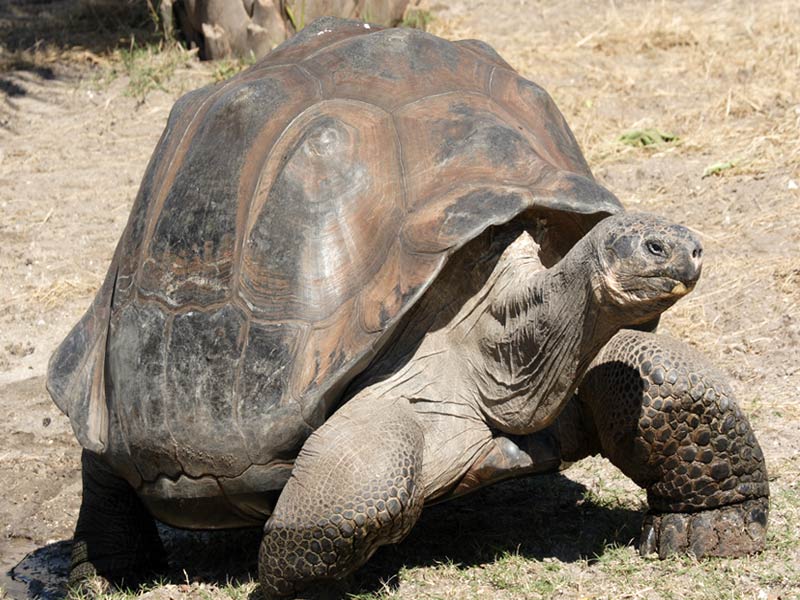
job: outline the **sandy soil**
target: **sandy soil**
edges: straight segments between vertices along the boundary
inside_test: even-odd
[[[439,16],[432,29],[443,36],[484,38],[525,75],[548,88],[572,126],[599,180],[613,190],[629,208],[660,212],[682,221],[702,233],[707,247],[706,269],[698,289],[664,318],[662,330],[689,341],[728,371],[739,399],[748,412],[768,460],[774,497],[772,561],[786,564],[771,577],[752,576],[743,583],[736,561],[721,564],[730,571],[731,597],[798,597],[798,509],[800,446],[796,392],[800,385],[797,345],[800,341],[800,155],[800,9],[793,1],[715,3],[713,10],[697,0],[598,4],[581,0],[507,2],[501,11],[493,1],[465,0],[432,7]],[[61,569],[76,517],[80,498],[79,450],[66,419],[50,401],[43,386],[48,357],[88,305],[105,272],[148,159],[173,102],[183,92],[211,80],[216,68],[198,64],[190,55],[180,59],[167,83],[142,98],[130,96],[132,74],[119,69],[119,59],[97,51],[19,63],[0,73],[0,412],[0,569],[4,573],[30,551],[47,552],[53,573]],[[609,542],[630,549],[642,514],[642,496],[600,461],[545,482],[505,486],[435,511],[399,549],[386,550],[358,581],[359,589],[407,597],[468,597],[485,593],[518,597],[480,579],[480,570],[496,550],[514,552],[514,540],[525,534],[547,548],[542,529],[563,521],[549,537],[557,542],[554,550],[525,550],[532,561],[556,561],[565,574],[564,597],[578,597],[591,588],[591,564],[580,558],[602,553]],[[644,148],[627,147],[617,140],[625,130],[653,127],[679,135],[679,142]],[[169,595],[182,598],[251,564],[217,567],[214,577],[189,568],[200,579],[181,592],[174,580]],[[504,510],[522,503],[530,492],[542,498],[531,517]],[[178,552],[200,555],[204,544],[190,538]],[[658,585],[644,582],[640,597],[661,597]],[[717,175],[703,176],[709,165],[733,162]],[[255,542],[248,535],[230,544],[247,549]],[[448,575],[446,564],[466,564],[459,575]],[[16,596],[22,590],[5,580],[0,586]],[[598,597],[614,597],[615,579]]]

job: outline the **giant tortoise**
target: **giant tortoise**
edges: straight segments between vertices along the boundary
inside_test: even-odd
[[[690,230],[656,216],[624,212],[617,198],[595,181],[564,119],[543,89],[522,78],[487,45],[473,40],[449,42],[426,33],[324,18],[233,79],[189,93],[177,101],[149,165],[106,279],[88,312],[54,353],[47,385],[83,447],[83,500],[74,538],[72,582],[97,574],[111,581],[128,580],[165,566],[154,518],[184,529],[264,525],[258,574],[266,597],[291,595],[310,583],[341,579],[366,562],[379,545],[398,542],[409,532],[426,504],[455,497],[502,479],[550,471],[600,452],[647,491],[650,508],[642,536],[641,552],[739,555],[764,547],[769,491],[763,455],[722,374],[682,343],[652,332],[660,314],[693,288],[701,270],[701,244]]]

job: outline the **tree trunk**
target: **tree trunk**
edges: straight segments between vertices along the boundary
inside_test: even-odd
[[[179,29],[190,48],[199,48],[200,58],[210,60],[228,57],[259,58],[317,18],[323,16],[361,19],[384,26],[392,26],[402,22],[407,6],[419,4],[420,0],[161,0],[159,11],[166,33]]]

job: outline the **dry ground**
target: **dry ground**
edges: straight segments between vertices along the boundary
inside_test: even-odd
[[[364,598],[800,598],[800,412],[795,396],[800,384],[800,94],[800,6],[795,0],[729,1],[594,2],[587,0],[457,1],[434,9],[433,32],[450,38],[477,37],[489,42],[517,69],[549,90],[572,126],[599,180],[617,193],[628,207],[667,213],[702,233],[707,247],[706,267],[699,288],[665,317],[663,330],[690,342],[726,369],[764,449],[771,477],[772,506],[769,548],[758,557],[696,561],[688,557],[661,562],[637,558],[636,540],[644,509],[644,495],[603,460],[588,461],[559,476],[509,483],[429,510],[404,544],[382,549],[351,583],[353,592]],[[67,545],[79,507],[79,452],[66,421],[49,400],[43,387],[46,359],[90,301],[103,276],[149,156],[175,99],[184,91],[237,70],[239,64],[202,65],[182,50],[136,46],[114,17],[64,11],[69,2],[38,1],[37,29],[14,12],[14,3],[0,7],[0,386],[0,564],[4,572],[33,550],[17,576],[34,566],[46,572],[57,596]],[[141,594],[142,598],[243,598],[249,596],[257,534],[183,536],[169,533],[175,569],[166,583]],[[647,128],[678,136],[677,140],[648,146],[629,146],[618,140],[623,133]],[[53,595],[53,590],[32,588],[0,578],[0,596]]]

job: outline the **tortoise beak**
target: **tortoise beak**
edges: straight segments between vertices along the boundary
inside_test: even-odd
[[[700,241],[692,236],[687,242],[685,250],[678,255],[674,269],[671,274],[677,282],[671,290],[671,294],[681,297],[689,293],[695,286],[700,276],[702,269],[702,263],[703,247]]]
[[[694,285],[691,285],[691,287],[687,287],[683,282],[679,282],[670,290],[670,294],[680,297],[684,296],[690,292],[693,289]]]

